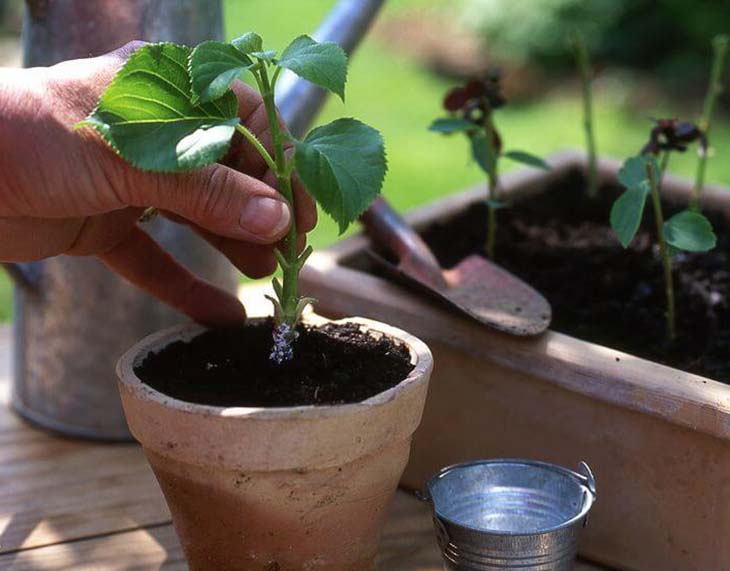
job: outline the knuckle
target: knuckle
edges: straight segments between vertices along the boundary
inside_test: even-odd
[[[196,211],[198,215],[210,223],[221,223],[226,222],[231,219],[236,211],[232,193],[222,190],[231,184],[231,173],[225,169],[212,169],[207,175],[207,180],[203,192],[196,193],[197,197]]]

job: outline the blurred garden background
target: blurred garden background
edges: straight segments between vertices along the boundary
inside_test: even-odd
[[[621,158],[637,152],[646,140],[652,116],[698,120],[709,73],[712,37],[719,32],[730,32],[730,11],[721,0],[620,0],[389,0],[369,38],[353,58],[345,103],[331,99],[321,119],[355,115],[384,132],[390,169],[383,192],[402,211],[480,182],[483,177],[478,167],[467,160],[466,142],[457,136],[454,140],[427,131],[430,121],[441,114],[442,95],[450,86],[495,67],[502,69],[508,105],[498,111],[497,121],[507,148],[519,148],[544,156],[563,148],[584,146],[580,86],[566,38],[570,30],[580,30],[586,38],[596,69],[594,88],[598,153]],[[261,33],[270,48],[282,49],[296,35],[314,30],[335,0],[224,0],[226,35],[232,38],[252,29]],[[715,153],[708,166],[707,182],[730,185],[730,99],[726,94],[717,109],[710,138]],[[0,0],[0,66],[20,65],[21,0]],[[310,238],[315,247],[326,246],[338,238],[335,224],[324,217]],[[12,289],[6,276],[0,274],[0,320],[10,319]],[[674,173],[691,176],[697,156],[690,151],[670,166]]]

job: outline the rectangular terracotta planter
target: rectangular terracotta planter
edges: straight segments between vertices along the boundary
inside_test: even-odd
[[[441,466],[477,458],[522,457],[544,460],[574,468],[583,459],[595,470],[599,497],[581,545],[583,557],[628,571],[724,571],[730,567],[730,386],[552,331],[535,338],[520,339],[494,332],[366,271],[368,240],[360,234],[312,257],[303,274],[305,292],[319,300],[318,311],[329,316],[361,315],[395,324],[426,340],[435,355],[435,368],[423,422],[416,435],[413,453],[402,484],[418,489]],[[584,169],[584,155],[570,151],[553,156],[551,173],[525,169],[504,177],[504,190],[516,197],[537,193],[572,169]],[[408,219],[417,229],[460,212],[473,203],[484,199],[483,187],[449,197],[410,213]],[[707,189],[705,207],[730,214],[730,191]],[[667,176],[665,183],[666,198],[686,201],[689,183]],[[604,180],[614,179],[619,163],[602,160],[600,170]]]

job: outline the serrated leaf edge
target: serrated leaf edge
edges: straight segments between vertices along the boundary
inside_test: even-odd
[[[382,192],[384,182],[389,169],[388,156],[383,137],[381,132],[368,124],[353,117],[342,117],[333,121],[328,124],[317,127],[308,133],[304,140],[299,140],[300,143],[306,143],[308,138],[320,128],[343,121],[350,121],[371,129],[377,132],[380,139],[381,158],[384,166],[383,172],[378,182],[379,188],[378,195]],[[343,224],[336,220],[339,228],[339,235],[342,235],[353,222],[371,206],[369,204],[360,209],[356,213],[351,221],[347,221]],[[330,212],[315,198],[316,201],[329,216],[334,219],[334,215]],[[328,157],[322,153],[320,154],[332,170],[332,165]],[[342,196],[341,189],[339,189]]]
[[[326,41],[320,42],[311,37],[309,34],[301,34],[290,41],[289,45],[282,51],[281,56],[276,62],[277,65],[281,65],[280,62],[289,46],[301,38],[306,38],[319,45],[334,45],[345,56],[345,74],[342,87],[342,93],[339,93],[332,91],[325,87],[320,86],[312,82],[308,82],[333,93],[339,97],[344,104],[345,100],[345,95],[347,84],[349,77],[349,57],[341,45],[336,42],[330,41]],[[281,66],[290,71],[299,77],[299,74],[285,66]],[[306,81],[310,81],[305,78],[301,78]]]
[[[139,50],[131,55],[120,69],[99,98],[99,102],[84,120],[79,121],[72,126],[72,129],[76,130],[89,127],[98,134],[105,142],[112,151],[123,160],[138,169],[144,172],[165,173],[173,173],[188,172],[199,169],[193,168],[184,170],[164,169],[154,169],[146,168],[131,160],[123,156],[115,143],[109,137],[100,126],[105,124],[98,120],[95,116],[99,109],[103,95],[116,82],[121,71],[132,61],[134,56],[141,51]],[[185,48],[190,51],[186,68],[191,82],[192,80],[190,70],[190,58],[194,49],[185,44],[173,42],[157,42],[144,45],[141,49],[159,46],[172,46]],[[229,151],[233,136],[219,156],[216,157],[215,161],[220,160]],[[238,123],[241,120],[237,117],[229,120],[226,124]],[[192,84],[191,86],[191,97],[192,95]]]
[[[201,96],[195,93],[192,79],[193,75],[192,70],[192,58],[195,51],[202,45],[206,43],[216,43],[229,45],[245,56],[255,55],[252,53],[246,53],[241,51],[230,43],[224,42],[220,42],[216,40],[208,40],[199,44],[192,49],[188,57],[187,66],[187,70],[190,82],[191,98],[191,102],[194,106],[201,102],[204,103],[208,103],[216,99],[211,99],[203,101]],[[245,67],[244,71],[249,70],[254,65],[253,61],[249,66]],[[230,84],[227,90],[231,90]]]

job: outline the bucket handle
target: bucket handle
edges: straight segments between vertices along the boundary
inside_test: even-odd
[[[581,483],[585,485],[588,491],[583,493],[586,494],[590,493],[594,502],[597,497],[596,481],[592,471],[585,461],[581,461],[578,466],[578,471],[575,475]],[[588,515],[587,513],[583,520],[582,527],[586,528],[588,521]]]
[[[593,496],[594,500],[596,499],[597,495],[596,483],[595,478],[592,471],[586,462],[581,461],[578,466],[578,470],[577,474],[578,479],[585,485]]]

